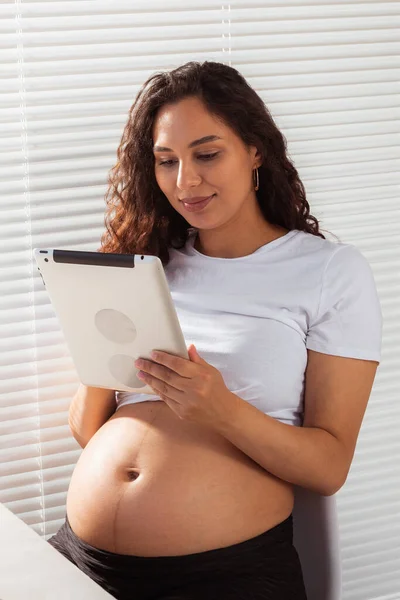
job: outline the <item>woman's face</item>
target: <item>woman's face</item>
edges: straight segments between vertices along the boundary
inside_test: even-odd
[[[155,163],[155,177],[160,188],[174,209],[184,217],[190,225],[200,229],[211,229],[239,218],[249,200],[255,200],[252,170],[262,163],[255,147],[247,147],[234,131],[211,115],[198,98],[191,97],[174,104],[164,105],[157,114],[153,129],[153,135]],[[186,206],[182,200],[214,196],[203,208],[200,204],[193,213]],[[201,143],[197,141],[210,136],[214,138]]]

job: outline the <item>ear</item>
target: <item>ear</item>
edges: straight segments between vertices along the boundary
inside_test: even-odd
[[[251,157],[253,161],[253,169],[260,167],[263,163],[263,158],[262,153],[258,150],[256,146],[252,146],[250,147],[251,151]]]

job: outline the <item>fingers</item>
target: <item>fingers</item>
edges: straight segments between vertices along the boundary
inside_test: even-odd
[[[187,359],[184,359],[178,356],[171,355],[171,354],[160,351],[155,351],[151,352],[152,359],[157,363],[163,365],[169,369],[173,371],[182,377],[191,378],[194,374],[194,369],[195,367],[192,362]]]
[[[135,362],[135,366],[140,368],[142,370],[138,373],[138,377],[153,387],[153,389],[157,389],[161,393],[169,395],[168,394],[167,390],[173,389],[179,391],[183,391],[182,382],[182,378],[177,373],[162,365],[143,359],[139,359]]]
[[[148,373],[138,372],[138,377],[145,382],[163,399],[167,397],[173,399],[177,401],[182,397],[183,391],[182,391],[163,380],[156,377]]]

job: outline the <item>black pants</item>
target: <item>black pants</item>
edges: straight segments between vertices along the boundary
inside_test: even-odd
[[[186,555],[146,557],[118,554],[95,548],[76,536],[69,524],[68,517],[58,532],[48,542],[87,575],[119,600],[307,600],[299,558],[293,543],[293,523],[291,514],[287,519],[273,528],[251,539],[226,547]]]

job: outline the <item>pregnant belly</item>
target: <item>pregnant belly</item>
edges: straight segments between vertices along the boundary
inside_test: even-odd
[[[74,533],[91,545],[111,552],[143,556],[182,555],[228,546],[260,534],[284,520],[293,510],[293,490],[291,485],[273,476],[222,436],[205,427],[179,419],[165,403],[151,401],[121,407],[96,433],[84,449],[73,472],[67,496],[67,515]]]

